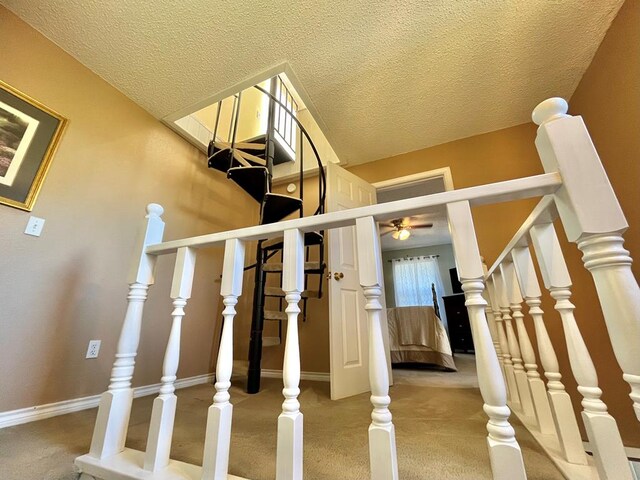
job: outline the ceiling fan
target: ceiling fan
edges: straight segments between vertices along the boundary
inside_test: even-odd
[[[386,232],[381,233],[384,235],[391,233],[393,238],[397,240],[404,240],[408,239],[411,234],[410,230],[414,229],[429,228],[433,228],[433,223],[414,224],[412,225],[408,224],[410,219],[401,218],[393,220],[388,224],[381,224],[381,228],[390,228]]]

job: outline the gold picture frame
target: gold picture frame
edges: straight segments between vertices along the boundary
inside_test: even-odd
[[[0,80],[0,203],[26,211],[32,210],[62,136],[68,123],[68,120],[29,96],[5,83]]]

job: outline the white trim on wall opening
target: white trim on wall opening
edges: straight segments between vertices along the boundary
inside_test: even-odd
[[[381,191],[394,189],[400,186],[408,186],[439,178],[442,178],[444,183],[445,191],[455,190],[454,189],[453,181],[450,167],[442,167],[444,168],[435,169],[410,175],[389,179],[371,184],[376,188],[377,191]]]

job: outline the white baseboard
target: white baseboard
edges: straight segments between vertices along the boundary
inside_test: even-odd
[[[302,371],[300,376],[302,380],[315,381],[330,382],[330,374],[322,372],[306,372]],[[282,378],[282,370],[268,369],[261,369],[261,377],[266,378]]]
[[[309,372],[301,371],[301,380],[313,381],[330,382],[330,374],[323,372]],[[247,376],[248,361],[234,360],[233,365],[233,376]],[[282,370],[272,369],[261,369],[261,377],[266,378],[282,378]]]
[[[98,406],[100,400],[101,394],[96,395],[25,408],[10,411],[0,412],[0,428],[3,428],[26,423],[87,409],[94,408]],[[201,375],[175,380],[175,388],[178,389],[190,387],[196,385],[213,382],[214,377],[213,373]],[[134,398],[151,395],[159,392],[161,383],[144,386],[134,388]]]
[[[640,462],[640,448],[624,446],[626,454],[630,461],[636,462],[636,463]],[[590,442],[583,441],[583,445],[586,452],[592,453],[593,451],[590,446]]]
[[[636,479],[640,480],[640,448],[624,446],[626,454],[628,458],[633,472]],[[590,442],[582,442],[586,452],[592,453],[593,451],[590,446]]]

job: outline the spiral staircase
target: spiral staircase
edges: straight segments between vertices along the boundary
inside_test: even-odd
[[[253,87],[268,97],[268,117],[266,133],[253,138],[237,141],[237,136],[242,94],[238,93],[234,98],[230,129],[230,141],[221,141],[217,135],[220,124],[221,101],[218,106],[213,136],[208,147],[208,167],[223,172],[260,205],[259,225],[277,222],[297,212],[300,217],[304,217],[303,172],[305,143],[311,148],[319,169],[317,207],[312,215],[324,214],[326,191],[326,179],[317,150],[305,129],[296,117],[295,103],[279,76],[270,81],[270,92],[257,85]],[[257,393],[260,389],[262,349],[280,344],[283,338],[282,323],[287,320],[283,291],[280,287],[283,268],[283,237],[258,242],[255,263],[246,267],[245,270],[255,269],[252,321],[250,337],[247,393]],[[305,233],[305,290],[302,295],[303,306],[302,319],[306,321],[307,301],[322,298],[322,279],[326,266],[324,262],[324,231]],[[299,195],[295,196],[273,193],[272,186],[274,165],[293,160],[285,145],[290,142],[294,143],[298,138],[297,153],[294,145],[289,145],[294,152],[299,166]],[[277,322],[278,336],[263,337],[265,322]],[[295,130],[283,131],[282,125]]]

